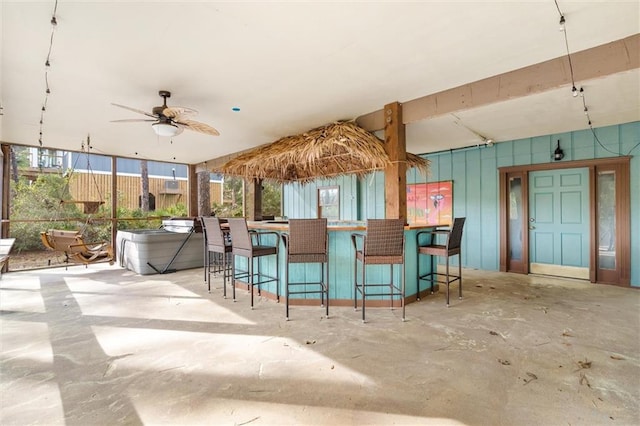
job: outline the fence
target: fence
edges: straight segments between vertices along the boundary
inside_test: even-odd
[[[94,173],[74,173],[69,183],[70,191],[74,200],[81,201],[98,201],[111,202],[111,175]],[[188,182],[184,180],[177,180],[149,177],[149,192],[155,196],[155,209],[164,209],[180,203],[188,204]],[[118,206],[132,209],[139,208],[139,197],[141,193],[141,178],[136,176],[117,176]],[[222,203],[222,182],[210,182],[210,197],[211,203]]]

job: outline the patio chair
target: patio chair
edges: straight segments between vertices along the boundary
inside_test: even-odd
[[[286,251],[285,264],[285,285],[286,319],[289,320],[289,301],[290,295],[320,294],[320,300],[321,306],[325,306],[327,319],[329,315],[329,307],[328,278],[329,274],[328,259],[328,249],[327,218],[320,219],[289,219],[289,233],[283,233],[282,237]],[[289,265],[294,264],[308,264],[315,263],[320,265],[320,276],[317,282],[289,282]]]
[[[232,285],[235,287],[238,280],[245,278],[251,293],[251,307],[253,310],[254,302],[254,287],[258,287],[258,295],[260,295],[262,285],[271,282],[275,282],[276,294],[277,301],[279,298],[278,254],[279,238],[278,232],[264,231],[259,232],[253,231],[249,232],[246,220],[245,218],[229,218],[228,220],[231,238],[233,242],[232,247]],[[268,275],[260,271],[260,257],[275,255],[275,275]],[[247,260],[247,270],[238,270],[236,261],[236,256],[245,257]],[[263,244],[264,238],[270,235],[275,237],[275,244],[271,245]],[[257,267],[257,273],[254,269],[254,260],[258,258]]]
[[[351,235],[352,243],[355,251],[354,268],[354,309],[357,309],[358,293],[362,295],[362,321],[365,322],[365,310],[367,297],[389,296],[392,310],[394,306],[394,297],[399,296],[402,309],[402,320],[405,321],[405,279],[404,256],[404,221],[400,219],[367,219],[366,234],[356,233]],[[390,265],[389,283],[371,283],[367,282],[366,268],[371,265]],[[394,282],[394,265],[400,265],[401,282],[398,284]],[[361,282],[358,283],[358,263],[361,263]]]
[[[0,276],[4,272],[6,272],[8,262],[10,257],[10,253],[12,249],[15,242],[15,238],[4,238],[0,240]]]
[[[71,261],[81,263],[85,265],[96,262],[103,262],[108,261],[111,265],[115,262],[112,248],[109,242],[85,242],[82,235],[79,231],[61,230],[50,229],[51,230],[40,232],[41,240],[46,248],[64,253],[66,264]]]
[[[211,292],[211,276],[213,268],[213,273],[222,272],[223,276],[223,297],[226,298],[226,291],[227,281],[231,276],[231,256],[232,246],[229,234],[228,229],[223,230],[221,220],[216,217],[202,217],[201,219],[205,236],[206,251],[205,260],[205,268],[207,279],[208,291]],[[232,290],[233,292],[233,299],[235,299],[235,285]],[[212,254],[214,257],[212,261]]]
[[[434,283],[446,284],[447,288],[446,293],[446,306],[450,307],[449,298],[449,288],[451,283],[458,281],[459,299],[462,299],[461,251],[461,243],[464,225],[466,218],[454,218],[453,228],[449,229],[438,228],[431,230],[421,231],[416,234],[418,260],[417,271],[417,297],[420,298],[420,281],[429,281],[431,285],[431,292],[433,295],[434,289]],[[430,260],[431,268],[429,273],[421,274],[419,266],[419,259],[420,255],[427,255],[431,256]],[[437,266],[434,261],[436,256],[445,257],[445,274],[437,273]],[[450,274],[450,264],[449,257],[458,255],[458,274],[454,275]],[[421,244],[420,240],[422,235],[430,235],[429,242]],[[437,241],[437,235],[443,235],[445,240],[442,244]]]

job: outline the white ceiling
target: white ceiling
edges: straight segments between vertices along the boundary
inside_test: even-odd
[[[386,103],[410,100],[566,55],[565,38],[558,28],[559,15],[554,1],[420,1],[287,2],[121,1],[59,0],[48,77],[50,89],[42,129],[44,146],[78,151],[89,133],[94,152],[164,161],[198,163],[266,143],[337,120],[353,118],[382,108]],[[0,138],[3,142],[38,146],[41,110],[45,97],[45,64],[51,35],[51,18],[56,1],[2,0],[1,81],[0,101],[2,106]],[[582,104],[571,97],[570,86],[425,120],[407,125],[407,150],[418,154],[481,143],[475,132],[498,141],[587,128]],[[570,52],[577,52],[640,33],[640,1],[577,1],[557,0],[565,16]],[[587,88],[590,115],[595,127],[640,120],[640,74],[637,69],[575,84]],[[195,119],[216,127],[222,134],[217,138],[186,131],[172,140],[155,136],[148,123],[111,123],[112,119],[145,118],[110,104],[119,103],[150,112],[153,106],[161,105],[160,88],[174,93],[168,105],[191,107],[200,112]]]

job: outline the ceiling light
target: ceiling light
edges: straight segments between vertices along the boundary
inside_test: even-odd
[[[172,123],[164,122],[159,122],[151,124],[153,129],[158,136],[162,136],[171,137],[177,134],[179,130],[178,126]]]

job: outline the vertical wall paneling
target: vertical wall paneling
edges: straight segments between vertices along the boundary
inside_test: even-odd
[[[595,142],[596,158],[604,158],[613,156],[624,155],[620,142],[620,126],[610,126],[608,127],[594,130],[595,136],[593,136]]]
[[[494,148],[495,154],[497,158],[497,162],[496,167],[504,167],[513,165],[513,144],[507,143],[496,143],[493,148]]]
[[[480,211],[481,233],[480,237],[482,242],[481,253],[481,269],[488,270],[497,270],[499,266],[499,260],[496,255],[499,251],[499,217],[497,213],[499,209],[498,176],[497,169],[497,161],[495,155],[495,150],[493,146],[492,148],[484,148],[480,150],[481,164],[481,207]]]
[[[640,287],[640,122],[624,124],[620,126],[620,137],[622,140],[620,144],[625,155],[632,155],[630,162],[630,194],[631,234],[631,285]]]
[[[453,217],[467,217],[467,208],[474,208],[466,204],[468,185],[467,179],[457,179],[456,177],[465,175],[465,170],[468,164],[469,159],[467,155],[469,151],[460,151],[450,154],[445,154],[440,162],[441,166],[440,181],[453,180]],[[468,246],[467,242],[469,237],[468,232],[470,228],[468,220],[467,220],[463,234],[462,253],[460,260],[462,264],[466,264],[468,257]],[[453,265],[457,266],[459,257],[455,256],[450,259]]]
[[[570,154],[569,158],[565,157],[565,159],[580,160],[599,158],[595,156],[595,141],[590,130],[587,130],[579,132],[573,132],[568,139],[572,142],[571,150],[565,150],[565,155]],[[561,140],[561,147],[565,141]]]
[[[525,139],[521,139],[513,142],[513,165],[531,164],[532,153],[531,146],[531,141],[530,137]]]
[[[531,161],[534,163],[543,163],[552,161],[553,152],[555,151],[557,143],[557,138],[550,136],[540,136],[538,137],[531,138]],[[567,153],[565,150],[565,154]]]
[[[463,263],[474,268],[481,268],[482,244],[482,218],[481,211],[483,202],[482,183],[482,172],[480,162],[480,153],[478,149],[464,151],[465,157],[461,157],[458,152],[453,154],[457,165],[460,161],[458,158],[464,159],[464,169],[462,173],[464,176],[460,183],[466,185],[465,191],[459,197],[456,193],[458,182],[457,175],[454,181],[454,210],[457,210],[457,206],[466,206],[466,219],[464,231],[463,250]]]

